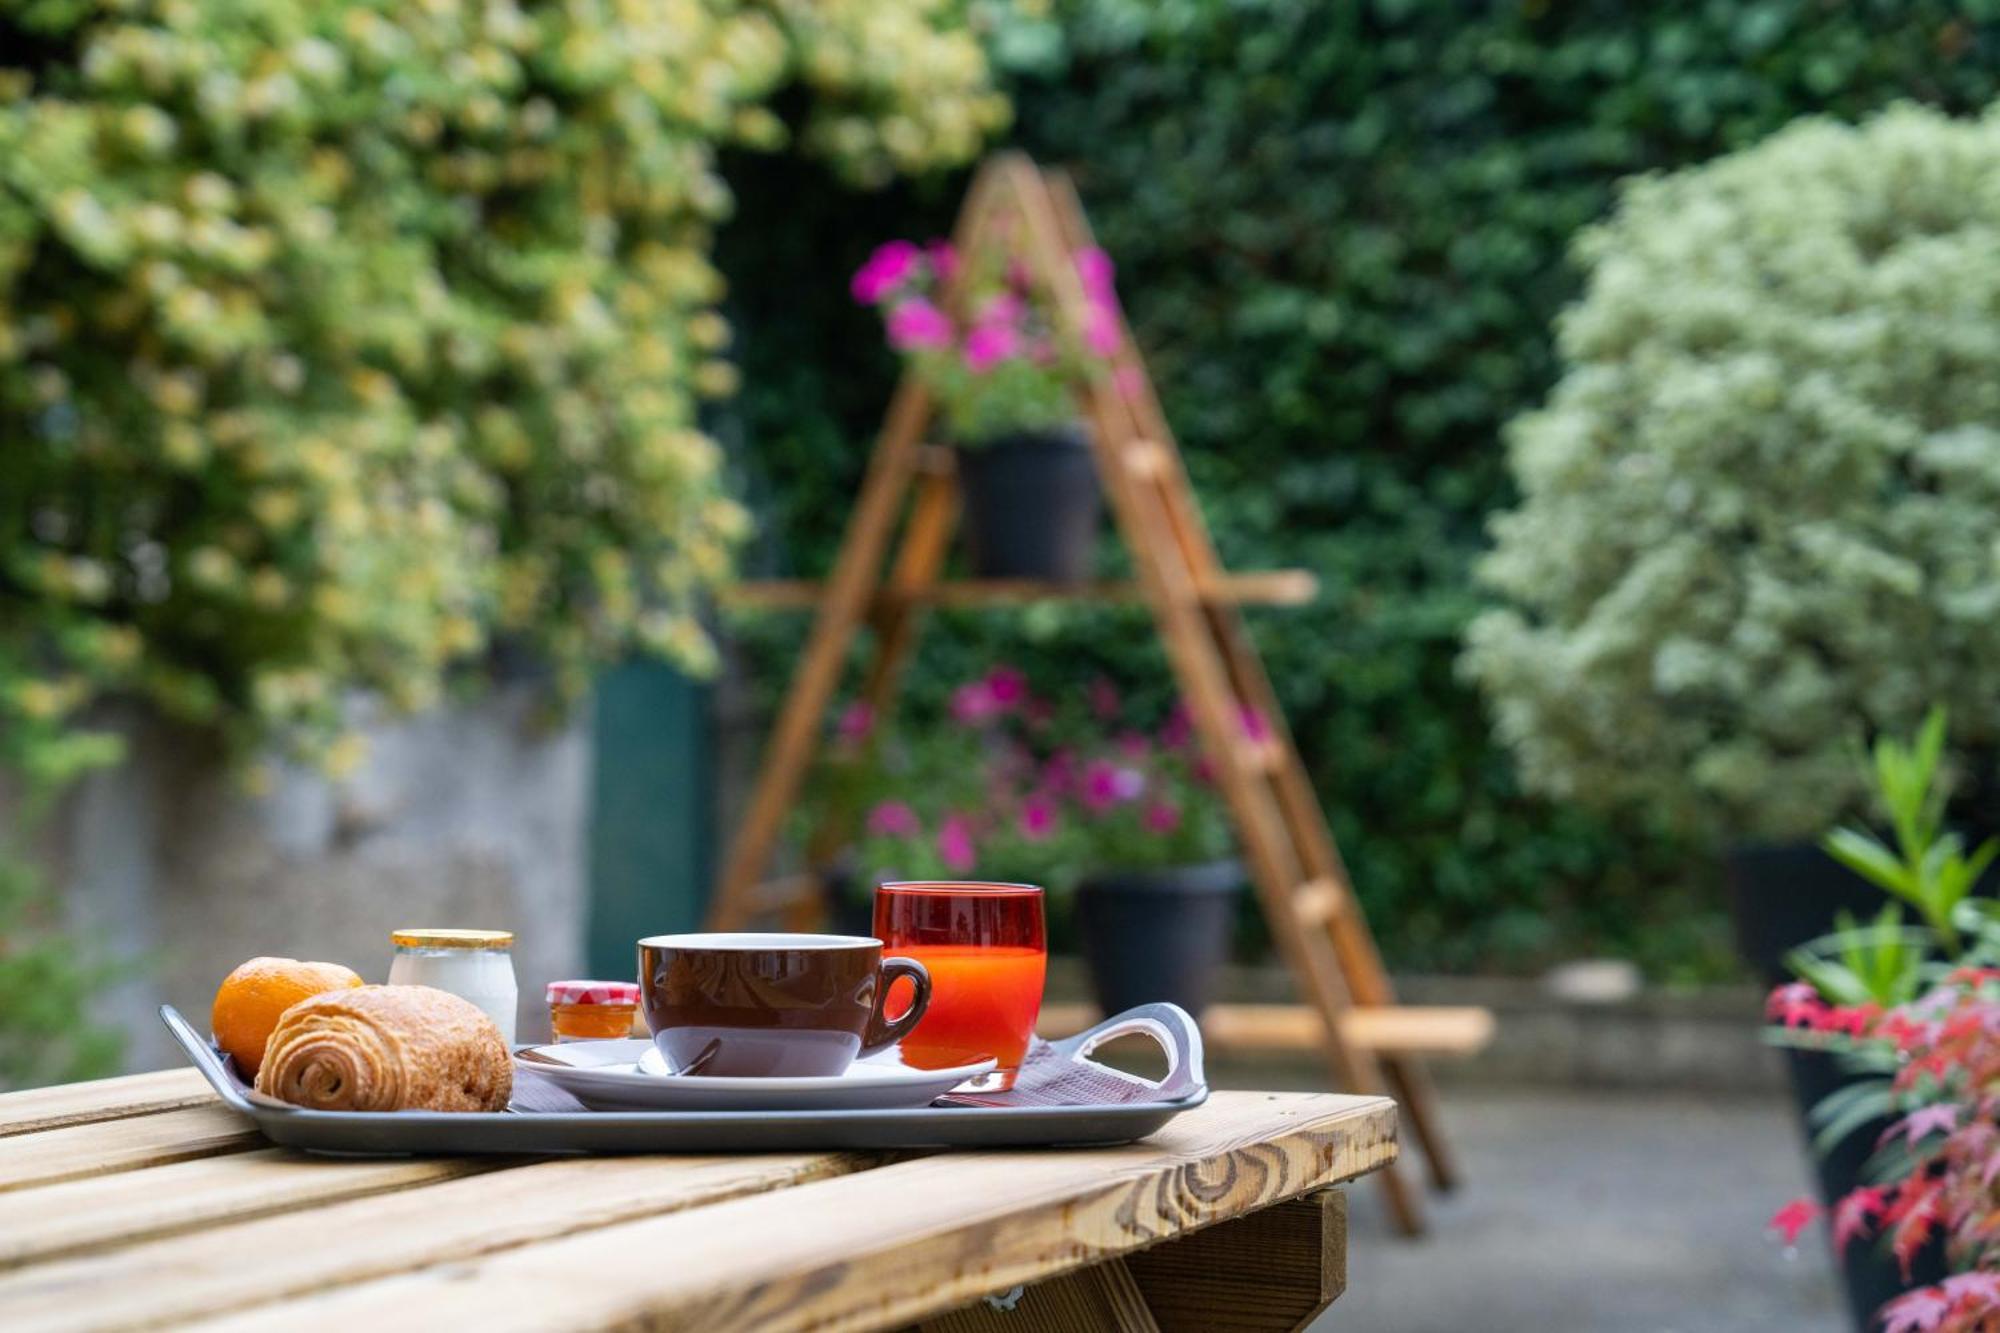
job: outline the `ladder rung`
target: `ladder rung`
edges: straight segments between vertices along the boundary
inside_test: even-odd
[[[1293,892],[1291,903],[1293,914],[1302,926],[1310,927],[1324,924],[1346,911],[1350,900],[1347,891],[1337,882],[1328,878],[1318,878],[1308,882]]]
[[[1495,1028],[1491,1010],[1476,1006],[1377,1006],[1352,1009],[1342,1017],[1342,1032],[1352,1045],[1382,1053],[1424,1055],[1472,1055],[1489,1045]]]
[[[779,912],[803,900],[817,899],[823,890],[819,876],[809,873],[797,873],[762,882],[753,886],[746,896],[749,910],[756,914]]]
[[[1138,583],[1128,580],[1096,580],[1077,582],[1028,579],[947,580],[904,591],[887,586],[877,593],[877,601],[904,601],[946,607],[1016,605],[1046,601],[1143,602],[1146,593]],[[1289,569],[1231,574],[1206,582],[1200,589],[1200,600],[1215,605],[1302,605],[1317,596],[1317,579],[1309,570]],[[825,584],[816,580],[752,580],[724,590],[720,595],[722,602],[732,609],[802,610],[817,609],[825,594]]]
[[[1126,446],[1124,452],[1124,463],[1133,476],[1143,480],[1152,480],[1161,477],[1166,472],[1166,454],[1158,443],[1148,440],[1135,440]]]
[[[1253,740],[1245,739],[1244,744],[1251,766],[1258,772],[1269,774],[1278,772],[1285,764],[1285,752],[1283,744],[1275,735]]]
[[[1429,1056],[1470,1056],[1489,1044],[1495,1027],[1491,1011],[1475,1006],[1381,1006],[1349,1009],[1340,1018],[1342,1034],[1350,1045],[1385,1054]],[[1209,1008],[1200,1020],[1206,1042],[1213,1049],[1236,1051],[1305,1051],[1318,1049],[1323,1034],[1319,1012],[1309,1006],[1292,1004],[1215,1004]],[[1037,1029],[1050,1040],[1082,1031],[1100,1018],[1094,1006],[1082,1004],[1045,1005]]]

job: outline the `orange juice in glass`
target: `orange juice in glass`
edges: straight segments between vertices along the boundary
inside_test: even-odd
[[[929,1007],[919,1025],[899,1043],[904,1061],[921,1068],[942,1068],[993,1057],[998,1068],[971,1085],[984,1092],[1012,1088],[1039,1013],[1046,969],[1044,891],[1034,885],[940,881],[884,883],[875,892],[873,930],[888,952],[918,960],[928,970],[933,984]]]

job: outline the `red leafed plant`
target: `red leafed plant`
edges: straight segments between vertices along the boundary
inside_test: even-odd
[[[1934,708],[1910,743],[1884,736],[1872,747],[1875,786],[1894,839],[1893,845],[1861,828],[1840,828],[1823,840],[1822,848],[1890,898],[1880,915],[1865,925],[1843,915],[1834,934],[1793,952],[1787,959],[1802,981],[1775,989],[1768,1004],[1776,1041],[1836,1053],[1856,1078],[1813,1109],[1821,1152],[1864,1126],[1888,1121],[1870,1165],[1876,1183],[1855,1188],[1825,1208],[1811,1199],[1793,1200],[1770,1220],[1789,1245],[1820,1214],[1828,1213],[1837,1252],[1860,1240],[1885,1243],[1909,1283],[1917,1256],[1936,1240],[1954,1276],[1890,1299],[1878,1313],[1885,1333],[1993,1333],[2000,1328],[2000,905],[1974,891],[2000,856],[2000,839],[1972,848],[1944,826],[1946,715]],[[1905,927],[1903,908],[1916,908],[1917,922]]]
[[[1894,1007],[1829,1004],[1811,984],[1797,983],[1774,990],[1768,1016],[1788,1029],[1819,1034],[1826,1042],[1893,1061],[1890,1091],[1901,1113],[1883,1134],[1879,1146],[1890,1172],[1879,1184],[1857,1188],[1825,1210],[1810,1199],[1795,1200],[1778,1211],[1771,1223],[1790,1242],[1823,1211],[1829,1213],[1836,1248],[1881,1236],[1907,1274],[1913,1258],[1933,1236],[1941,1236],[1953,1275],[1937,1284],[1911,1290],[1881,1308],[1883,1333],[1972,1333],[2000,1328],[2000,967],[1961,967],[1917,999]]]

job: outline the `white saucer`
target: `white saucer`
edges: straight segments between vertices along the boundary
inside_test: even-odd
[[[887,1109],[925,1106],[958,1084],[994,1069],[994,1059],[945,1069],[925,1070],[906,1065],[894,1049],[852,1063],[843,1074],[835,1077],[765,1078],[669,1075],[650,1039],[612,1039],[558,1044],[530,1048],[534,1055],[560,1064],[528,1059],[519,1066],[548,1078],[590,1109],[614,1111],[836,1110]]]

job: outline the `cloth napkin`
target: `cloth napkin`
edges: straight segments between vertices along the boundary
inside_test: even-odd
[[[1038,1038],[1032,1040],[1012,1089],[1004,1092],[951,1092],[937,1100],[933,1105],[996,1108],[1127,1104],[1159,1100],[1159,1090],[1156,1084],[1087,1059],[1062,1055],[1049,1043]]]

